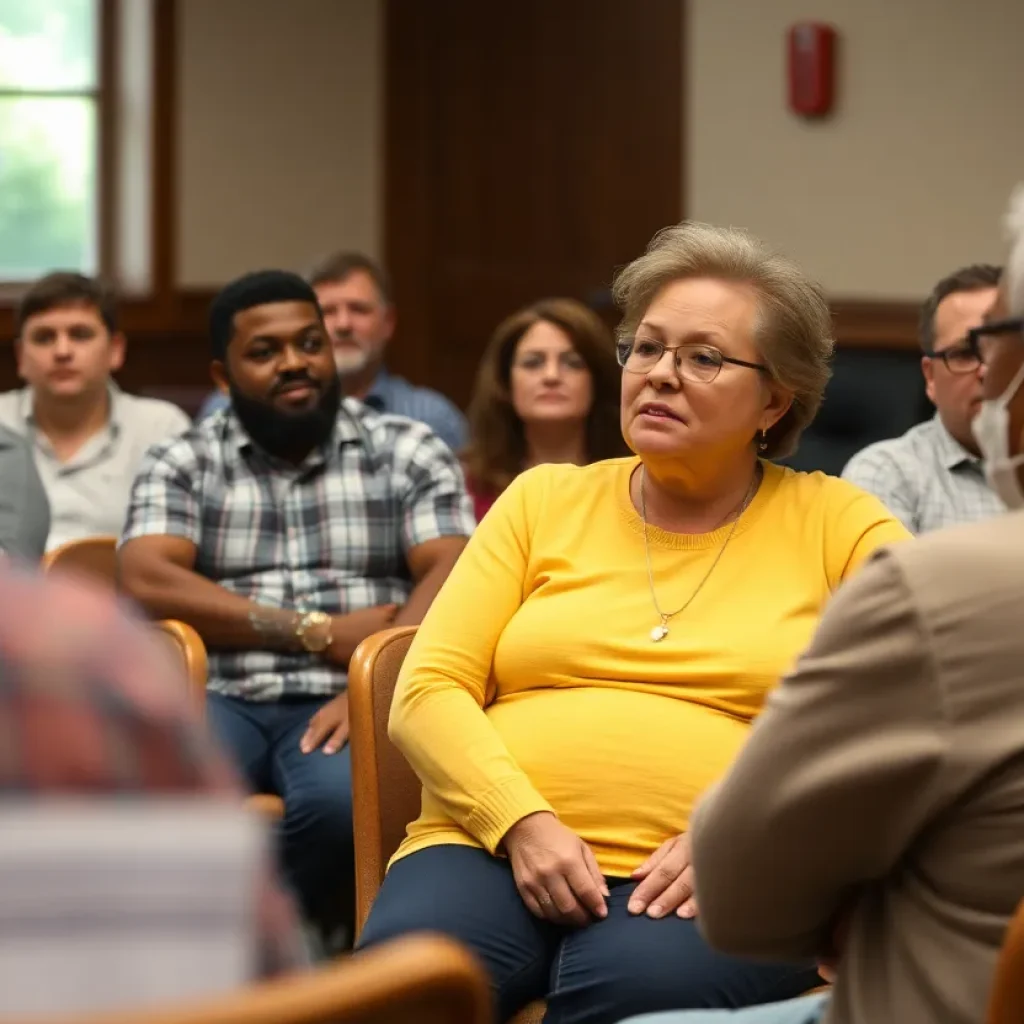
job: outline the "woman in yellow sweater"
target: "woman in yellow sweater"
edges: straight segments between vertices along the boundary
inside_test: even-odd
[[[780,468],[767,459],[790,452],[821,402],[831,351],[829,310],[819,290],[793,265],[742,233],[689,224],[665,230],[616,278],[615,295],[623,311],[621,416],[624,436],[637,457],[575,466],[542,465],[517,477],[481,523],[422,625],[403,669],[391,713],[391,734],[424,783],[422,810],[391,866],[360,942],[364,946],[413,930],[444,932],[468,944],[490,971],[501,1021],[535,998],[547,998],[549,1023],[595,1024],[661,1008],[741,1006],[794,996],[816,983],[814,968],[744,963],[712,951],[698,935],[686,830],[691,809],[701,792],[726,771],[769,691],[807,643],[829,594],[875,549],[908,534],[875,498],[838,479]]]

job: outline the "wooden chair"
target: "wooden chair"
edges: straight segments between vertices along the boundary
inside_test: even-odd
[[[42,567],[45,572],[55,571],[76,573],[100,582],[112,588],[116,588],[117,578],[117,538],[112,536],[97,536],[67,542],[52,550],[44,556]]]
[[[205,705],[208,664],[204,642],[196,630],[186,623],[176,620],[161,620],[153,624],[158,634],[168,645],[173,655],[182,661],[189,683],[201,714],[205,712]],[[275,794],[255,794],[247,799],[247,806],[271,820],[281,820],[285,809],[283,800]]]
[[[1024,902],[1020,903],[1007,930],[997,964],[988,1006],[987,1024],[1024,1024]]]
[[[396,941],[316,971],[258,984],[238,992],[175,1007],[58,1018],[2,1019],[2,1024],[322,1024],[478,1024],[491,1024],[491,995],[484,974],[466,951],[449,940],[438,937],[417,937]]]
[[[399,671],[415,635],[416,627],[396,627],[371,636],[358,647],[349,665],[349,706],[353,785],[353,812],[356,848],[356,934],[361,932],[384,876],[388,861],[404,838],[406,827],[420,812],[421,784],[403,756],[390,741],[387,734],[388,719]],[[546,1006],[538,1000],[515,1017],[513,1024],[540,1024]]]
[[[158,636],[165,642],[171,654],[183,664],[191,692],[197,697],[204,696],[208,673],[208,663],[205,645],[197,631],[185,622],[167,619],[152,623]],[[205,705],[200,700],[199,705],[201,711]]]

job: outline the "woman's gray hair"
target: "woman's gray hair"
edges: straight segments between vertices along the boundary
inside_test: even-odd
[[[812,422],[820,406],[830,374],[830,362],[834,346],[831,314],[822,289],[808,278],[793,261],[773,251],[745,231],[687,222],[658,231],[643,254],[619,271],[613,283],[613,296],[623,315],[619,336],[632,337],[656,294],[666,285],[681,279],[710,278],[741,283],[754,287],[760,299],[755,336],[762,358],[772,378],[795,396],[789,411],[767,432],[764,456],[774,458],[792,454],[804,429]]]

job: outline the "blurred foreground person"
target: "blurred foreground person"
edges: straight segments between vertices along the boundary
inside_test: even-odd
[[[149,629],[122,610],[108,594],[75,580],[32,576],[7,567],[0,568],[0,721],[0,809],[69,799],[205,797],[238,806],[241,792],[229,764],[197,720],[188,698],[187,685]],[[258,906],[258,974],[275,974],[300,964],[303,957],[293,910],[283,894],[268,884],[252,901]],[[155,918],[144,926],[158,956],[166,936]],[[52,925],[60,937],[69,924],[57,916]],[[18,938],[0,932],[0,944]],[[118,924],[116,917],[105,921],[106,928]]]

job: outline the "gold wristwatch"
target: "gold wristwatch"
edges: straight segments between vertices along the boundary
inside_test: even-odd
[[[320,654],[327,650],[331,645],[333,638],[331,631],[331,617],[323,611],[310,611],[303,614],[296,628],[296,635],[303,649],[309,653]]]

